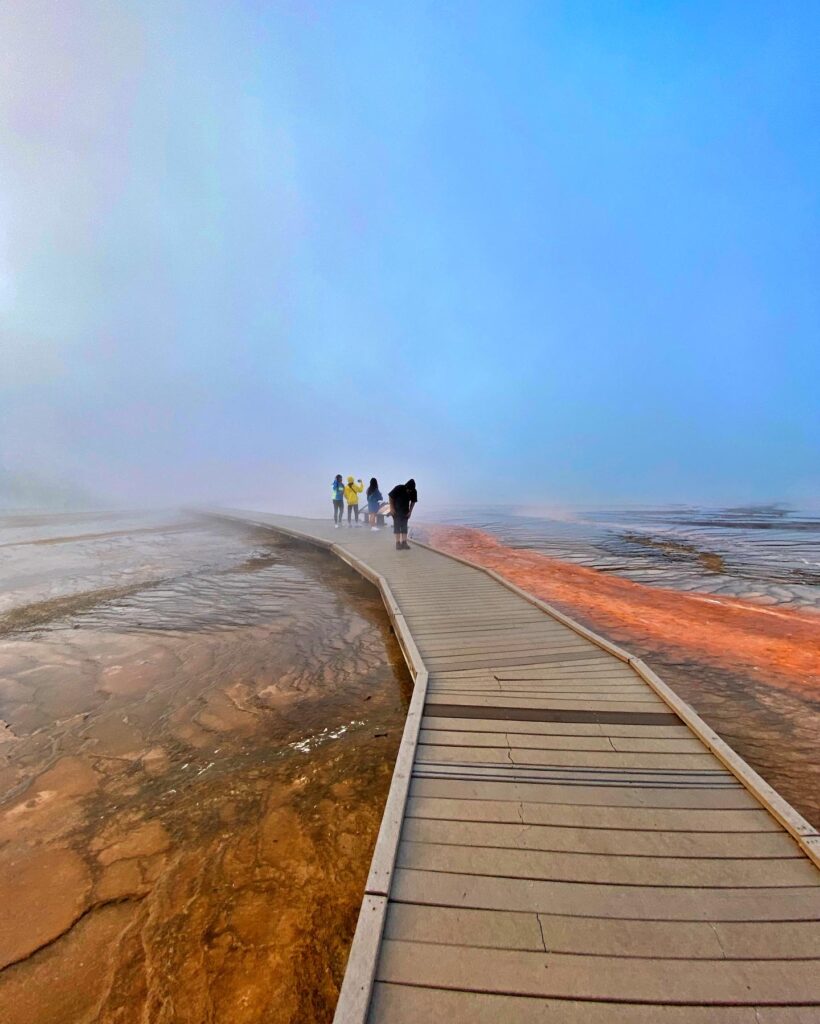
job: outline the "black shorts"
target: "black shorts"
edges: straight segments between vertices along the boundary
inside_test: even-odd
[[[409,516],[398,513],[394,513],[393,520],[393,530],[394,534],[407,534],[408,530],[408,526]]]

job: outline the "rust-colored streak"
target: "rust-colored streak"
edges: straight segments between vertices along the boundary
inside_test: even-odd
[[[788,608],[771,609],[756,605],[752,601],[661,589],[554,559],[534,551],[509,548],[485,532],[473,528],[426,526],[424,535],[434,546],[495,570],[514,583],[546,601],[596,623],[601,629],[612,628],[621,636],[653,642],[686,658],[733,672],[749,673],[772,685],[797,690],[803,697],[820,698],[820,616],[812,612]]]

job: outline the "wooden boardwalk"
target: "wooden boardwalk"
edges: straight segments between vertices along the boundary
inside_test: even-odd
[[[820,836],[728,747],[646,665],[486,571],[422,546],[396,553],[390,535],[318,521],[251,513],[231,514],[328,547],[379,587],[416,683],[335,1019],[338,1024],[563,1022],[576,1024],[820,1024]]]

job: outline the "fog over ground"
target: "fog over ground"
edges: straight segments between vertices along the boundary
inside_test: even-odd
[[[812,3],[575,4],[91,2],[27,0],[0,4],[0,459],[9,491],[84,495],[92,502],[139,504],[215,501],[297,511],[323,507],[333,474],[377,475],[388,486],[413,474],[431,502],[809,501],[820,495],[820,289],[819,5]]]

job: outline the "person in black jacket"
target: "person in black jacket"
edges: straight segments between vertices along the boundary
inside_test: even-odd
[[[413,509],[418,500],[415,481],[411,478],[404,484],[396,485],[389,493],[390,511],[393,517],[393,528],[396,541],[396,550],[410,550],[407,542],[408,522]]]

